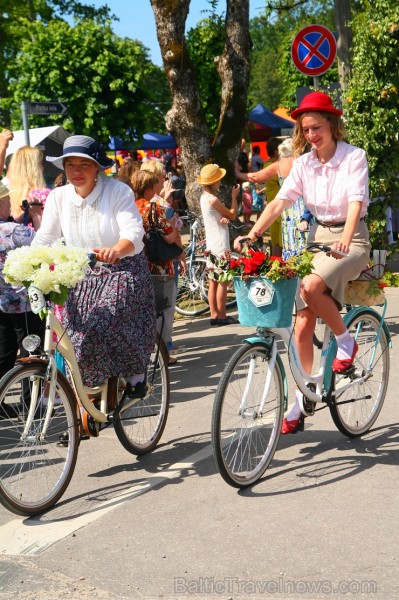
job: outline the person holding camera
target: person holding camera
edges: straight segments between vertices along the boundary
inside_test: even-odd
[[[43,209],[48,193],[51,191],[47,188],[43,173],[43,154],[40,149],[30,146],[22,146],[14,153],[10,162],[8,173],[11,205],[11,217],[17,222],[33,226],[30,215],[29,206],[41,206]]]
[[[25,286],[14,286],[6,283],[2,275],[4,264],[9,251],[21,246],[30,245],[34,238],[36,230],[40,227],[42,216],[41,206],[28,206],[29,218],[34,227],[28,227],[22,224],[9,221],[10,209],[10,194],[8,188],[0,182],[0,379],[14,366],[19,351],[21,357],[28,356],[27,352],[22,346],[22,341],[28,334],[36,334],[43,338],[44,332],[44,322],[36,315],[31,312]],[[4,414],[4,409],[0,410],[0,419]]]

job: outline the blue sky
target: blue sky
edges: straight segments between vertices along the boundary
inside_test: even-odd
[[[151,59],[153,63],[162,66],[162,61],[157,40],[156,33],[155,21],[149,0],[80,0],[82,3],[96,6],[97,7],[107,4],[111,10],[120,20],[113,23],[113,29],[117,35],[141,41],[150,51]],[[190,11],[186,23],[186,31],[196,25],[197,22],[206,16],[202,11],[209,10],[209,4],[207,0],[191,0]],[[264,0],[251,0],[250,17],[254,17],[260,14],[262,8],[265,4]],[[226,4],[225,0],[219,0],[219,8],[220,12],[225,11]]]

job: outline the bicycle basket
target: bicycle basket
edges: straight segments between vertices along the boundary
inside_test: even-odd
[[[250,326],[260,326],[278,328],[291,326],[293,309],[298,282],[298,278],[287,279],[283,279],[273,282],[264,277],[256,278],[252,277],[245,282],[238,277],[234,277],[234,281],[240,324]],[[265,290],[263,297],[264,305],[256,305],[257,290]]]
[[[374,306],[384,304],[385,298],[384,290],[378,287],[378,283],[376,280],[374,286],[372,280],[365,280],[357,279],[359,280],[350,281],[347,286],[344,293],[344,300],[345,304],[360,306]]]
[[[172,306],[172,302],[174,283],[174,277],[167,275],[153,275],[151,276],[154,288],[156,313],[159,313],[163,311]]]

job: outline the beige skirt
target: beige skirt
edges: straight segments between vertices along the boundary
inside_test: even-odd
[[[357,279],[362,271],[367,268],[369,261],[371,247],[369,241],[369,234],[368,229],[364,221],[360,221],[350,246],[349,256],[341,259],[336,259],[321,251],[317,251],[314,256],[313,263],[313,273],[321,277],[330,290],[332,296],[341,310],[344,303],[344,293],[348,282]],[[343,226],[335,227],[324,227],[316,223],[311,227],[307,241],[308,244],[315,242],[331,246],[335,242],[340,241],[343,231]],[[297,310],[305,308],[306,304],[298,292],[296,300]]]

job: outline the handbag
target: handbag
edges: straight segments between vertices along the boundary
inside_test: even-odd
[[[159,229],[158,216],[155,201],[151,201],[148,220],[149,224],[149,228],[144,237],[144,241],[147,253],[147,257],[150,263],[160,265],[166,261],[175,259],[182,254],[183,250],[177,243],[166,243]]]

